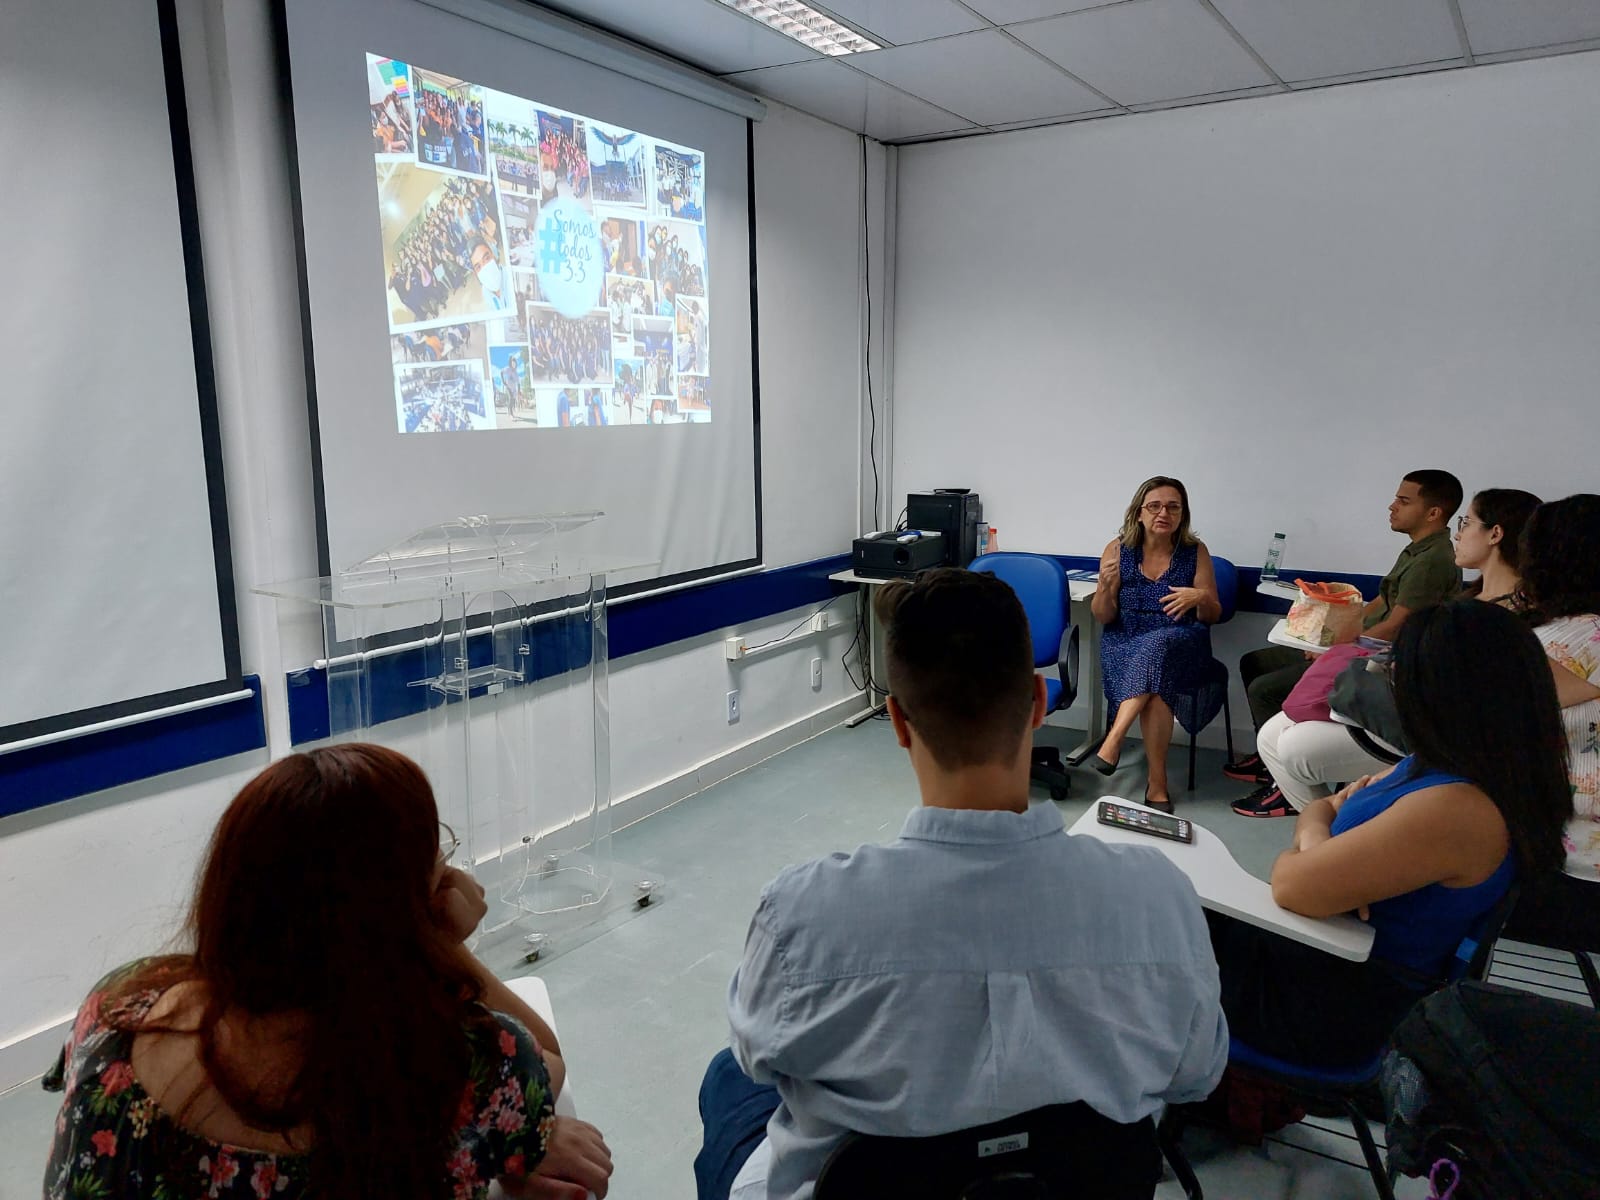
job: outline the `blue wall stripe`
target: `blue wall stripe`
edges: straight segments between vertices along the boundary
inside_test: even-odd
[[[250,675],[242,679],[252,696],[0,756],[0,817],[6,816],[183,768],[264,748],[266,743],[259,676]]]
[[[830,599],[852,586],[830,582],[826,576],[849,567],[850,555],[840,555],[616,604],[608,612],[608,658],[620,658]],[[382,655],[372,660],[371,723],[380,723],[422,712],[435,704],[457,702],[427,688],[408,685],[439,674],[438,647]],[[528,642],[533,651],[522,685],[580,667],[588,661],[590,641],[585,628],[572,623],[553,622],[528,626]],[[330,723],[326,671],[312,668],[289,673],[288,686],[291,743],[299,745],[330,736]],[[469,666],[478,667],[490,662],[492,638],[481,636],[469,640]]]
[[[1260,581],[1260,567],[1241,567],[1236,565],[1238,581],[1237,611],[1282,615],[1288,612],[1291,603],[1287,600],[1257,592]],[[1342,572],[1316,571],[1300,569],[1284,569],[1280,571],[1281,579],[1291,582],[1297,577],[1322,582],[1342,582],[1354,585],[1369,599],[1378,595],[1381,576]],[[1097,570],[1099,563],[1098,556],[1054,555],[1070,570]]]
[[[0,817],[187,767],[266,747],[259,677],[245,677],[252,698],[0,756]],[[831,599],[851,589],[826,577],[849,566],[849,554],[838,555],[613,605],[608,616],[609,658],[617,659]],[[372,700],[377,722],[421,712],[430,703],[449,702],[427,689],[407,685],[438,673],[438,662],[428,663],[425,650],[414,650],[377,659]],[[328,737],[330,723],[325,671],[309,669],[290,673],[287,678],[291,742],[298,745]],[[535,680],[572,669],[586,661],[590,641],[576,626],[556,623],[534,627],[530,673]],[[1259,568],[1239,567],[1238,612],[1286,613],[1288,602],[1258,593]],[[1377,594],[1379,576],[1290,569],[1281,575],[1352,583],[1368,596]],[[472,639],[468,656],[475,667],[488,661],[491,638]],[[1069,570],[1096,568],[1098,556],[1057,555]]]

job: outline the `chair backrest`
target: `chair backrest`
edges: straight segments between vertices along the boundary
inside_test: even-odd
[[[1500,936],[1515,907],[1520,891],[1519,886],[1513,883],[1501,900],[1480,918],[1460,944],[1448,968],[1448,979],[1452,982],[1467,979],[1481,981],[1487,974],[1494,943]]]
[[[1065,569],[1058,559],[1046,556],[1022,553],[997,552],[979,556],[971,562],[969,569],[994,575],[1012,587],[1022,604],[1028,619],[1033,647],[1033,662],[1036,667],[1056,665],[1067,624],[1070,599]]]
[[[1236,613],[1238,590],[1238,574],[1236,566],[1229,560],[1213,555],[1212,560],[1218,595],[1222,610],[1218,623],[1228,622]]]
[[[1044,1200],[1071,1195],[1093,1196],[1101,1200],[1150,1200],[1161,1175],[1161,1156],[1153,1120],[1120,1125],[1081,1102],[1044,1107],[987,1125],[924,1138],[848,1136],[827,1160],[815,1184],[814,1200],[877,1200],[903,1196],[926,1200]]]

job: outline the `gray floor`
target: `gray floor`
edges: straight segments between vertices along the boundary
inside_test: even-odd
[[[692,1200],[691,1162],[701,1139],[695,1096],[705,1062],[726,1043],[725,990],[761,887],[783,865],[834,850],[893,837],[917,796],[909,767],[885,723],[871,722],[857,730],[835,729],[615,835],[615,856],[663,882],[659,904],[543,964],[538,971],[549,986],[582,1115],[602,1127],[617,1159],[612,1195],[620,1200]],[[1259,1150],[1236,1149],[1195,1133],[1185,1143],[1209,1197],[1356,1199],[1374,1194],[1364,1172],[1321,1155],[1353,1160],[1359,1152],[1335,1131],[1295,1127],[1284,1139],[1305,1143],[1314,1154],[1272,1143]],[[0,1200],[38,1196],[56,1100],[29,1084],[0,1096]],[[1223,838],[1245,868],[1263,876],[1291,833],[1288,820],[1251,821],[1231,815],[1226,804],[1246,789],[1219,776],[1220,752],[1201,752],[1201,788],[1180,805]],[[1130,744],[1122,770],[1108,780],[1086,770],[1074,771],[1074,798],[1060,805],[1070,824],[1096,796],[1142,794],[1142,760],[1137,743]],[[1401,1181],[1401,1197],[1425,1196],[1421,1181]],[[509,960],[490,962],[504,976],[527,971]],[[1167,1180],[1158,1195],[1181,1197],[1177,1183]],[[1184,751],[1174,748],[1173,767],[1179,769]]]

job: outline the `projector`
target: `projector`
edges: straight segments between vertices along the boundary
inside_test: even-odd
[[[873,532],[854,540],[852,551],[852,568],[857,575],[874,578],[910,577],[924,570],[942,565],[946,559],[945,538],[940,532],[909,530],[896,532]]]

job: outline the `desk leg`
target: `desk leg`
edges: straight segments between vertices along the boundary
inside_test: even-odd
[[[1086,634],[1088,669],[1086,673],[1088,693],[1088,726],[1084,742],[1064,756],[1071,766],[1081,765],[1098,749],[1104,737],[1106,716],[1100,657],[1100,628],[1089,607],[1088,601],[1080,601],[1086,619],[1083,623]]]
[[[869,709],[846,722],[847,728],[854,728],[884,713],[886,694],[875,687],[885,672],[884,628],[877,615],[870,586],[862,585],[860,589],[859,602],[867,607],[868,619],[868,629],[867,664]]]

